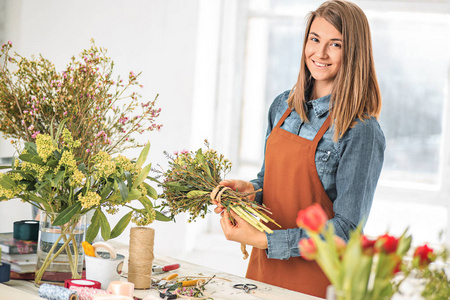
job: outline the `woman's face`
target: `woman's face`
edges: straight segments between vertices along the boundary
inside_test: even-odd
[[[305,48],[305,57],[306,65],[315,81],[315,86],[323,88],[330,88],[330,93],[335,78],[341,66],[342,52],[343,43],[342,40],[342,34],[331,24],[323,18],[317,16],[312,23],[310,29],[307,42]]]

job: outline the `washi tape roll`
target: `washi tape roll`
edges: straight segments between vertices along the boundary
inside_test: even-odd
[[[22,221],[17,221],[13,223],[13,238],[19,240],[36,241],[38,240],[39,226],[39,222],[35,220],[20,220]]]
[[[78,300],[78,296],[76,291],[72,290],[62,287],[44,283],[39,288],[39,296],[46,299],[51,300]]]
[[[4,262],[0,262],[0,283],[9,281],[10,279],[10,273],[11,265],[8,263]],[[0,251],[1,253],[1,248]]]
[[[98,281],[86,279],[66,279],[65,282],[64,287],[69,288],[73,286],[78,287],[87,287],[91,288],[100,289],[101,287],[101,283]]]
[[[121,295],[131,297],[133,297],[134,291],[134,284],[130,282],[116,281],[112,281],[109,285],[107,290],[116,295]]]
[[[96,258],[97,257],[101,257],[97,252],[98,249],[104,249],[108,251],[110,255],[109,259],[116,259],[117,255],[117,254],[115,250],[109,243],[103,242],[97,242],[92,245],[94,249]]]
[[[94,288],[84,287],[71,286],[69,289],[77,292],[79,299],[80,300],[93,300],[95,295],[101,295],[110,294],[110,292],[108,291],[103,290]]]

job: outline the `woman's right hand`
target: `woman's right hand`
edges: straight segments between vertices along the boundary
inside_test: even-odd
[[[253,184],[248,181],[231,179],[229,180],[224,180],[219,183],[219,184],[230,188],[241,193],[250,193],[254,191],[254,187]],[[218,203],[214,201],[213,200],[213,204],[215,204],[218,206],[213,210],[217,213],[221,213],[224,209],[224,207]],[[248,197],[250,200],[254,200],[255,196],[256,195],[252,195]]]

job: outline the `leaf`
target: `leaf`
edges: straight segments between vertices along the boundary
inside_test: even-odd
[[[139,199],[142,195],[140,191],[136,189],[132,189],[128,194],[128,197],[125,199],[128,201]]]
[[[11,169],[11,166],[3,165],[1,167],[0,165],[0,169]]]
[[[147,210],[147,207],[153,208],[153,204],[152,203],[147,197],[143,196],[144,197],[141,197],[138,199],[143,205]]]
[[[133,184],[132,188],[135,188],[141,184],[145,180],[147,176],[150,171],[151,167],[151,164],[149,164],[143,168],[141,172],[137,177],[135,182]]]
[[[191,198],[189,199],[200,197],[204,195],[209,193],[209,192],[198,190],[193,190],[191,191],[186,194],[187,198]]]
[[[155,189],[148,184],[144,182],[145,183],[143,183],[145,187],[147,190],[147,195],[152,198],[156,200],[157,198],[158,200],[158,195]]]
[[[112,239],[118,237],[125,229],[128,225],[131,220],[132,216],[132,211],[130,211],[130,212],[123,216],[115,226],[111,232],[110,239]]]
[[[211,172],[209,166],[204,157],[202,153],[202,149],[199,149],[196,154],[196,158],[198,162],[202,165],[203,168],[207,173],[210,177],[212,177]]]
[[[155,220],[162,221],[170,221],[173,219],[171,218],[166,216],[160,212],[156,210],[155,211]]]
[[[128,188],[131,189],[132,181],[131,173],[127,171],[124,171],[124,172],[126,179]]]
[[[147,142],[147,143],[141,152],[136,162],[136,164],[140,169],[145,162],[147,158],[149,152],[150,146],[150,142]]]
[[[33,157],[35,157],[35,155],[29,153],[19,154],[19,159],[26,162],[32,162]]]
[[[76,214],[80,212],[81,208],[81,203],[78,202],[72,206],[69,207],[62,211],[55,220],[52,225],[55,225],[60,226],[65,224],[70,221],[71,218]]]
[[[120,192],[122,199],[125,200],[128,198],[128,189],[124,182],[119,178],[116,177],[115,180],[117,182]]]
[[[25,142],[25,150],[27,150],[28,154],[34,155],[38,155],[37,148],[36,144],[32,142]]]
[[[52,187],[57,187],[60,181],[63,177],[65,173],[65,171],[61,171],[51,180],[52,184]]]
[[[101,230],[101,235],[102,237],[105,241],[109,239],[111,234],[110,224],[109,223],[106,217],[102,211],[101,210],[97,210],[99,215]]]
[[[5,189],[11,189],[17,186],[17,185],[10,177],[6,175],[7,176],[2,176],[1,180],[0,181],[0,185]]]
[[[91,222],[87,230],[86,235],[86,242],[87,240],[90,244],[94,240],[97,235],[100,228],[100,220],[98,215],[98,211],[101,209],[99,207],[95,212],[92,218],[91,217]]]

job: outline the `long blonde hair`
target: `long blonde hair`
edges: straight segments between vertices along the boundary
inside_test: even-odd
[[[297,82],[287,101],[290,108],[294,108],[303,121],[308,121],[304,104],[309,100],[314,82],[310,72],[306,66],[305,57],[305,49],[311,25],[316,17],[323,18],[335,27],[343,36],[343,46],[342,63],[334,82],[330,105],[330,116],[335,130],[333,138],[336,141],[344,135],[346,131],[354,125],[357,118],[362,120],[374,117],[378,119],[381,109],[381,94],[376,77],[369,24],[363,11],[356,5],[350,2],[340,0],[326,1],[316,10],[309,14],[304,39],[300,70]]]

